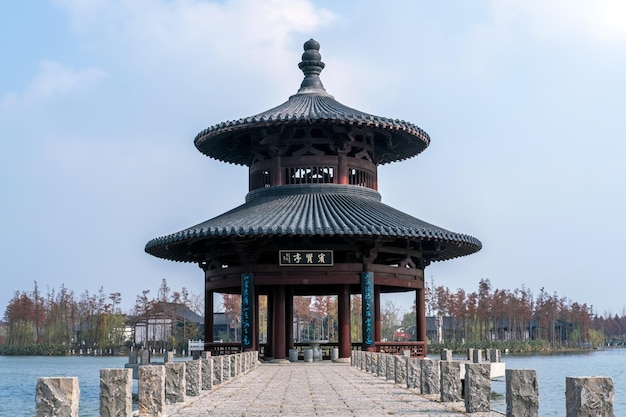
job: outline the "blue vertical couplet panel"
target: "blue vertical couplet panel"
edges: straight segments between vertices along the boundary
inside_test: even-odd
[[[362,325],[363,347],[367,348],[368,347],[374,346],[375,338],[374,315],[375,309],[374,286],[374,276],[373,272],[361,272],[361,279],[362,305]]]
[[[253,346],[254,340],[254,333],[253,329],[254,323],[254,305],[255,295],[253,274],[249,273],[243,273],[241,276],[241,310],[242,344],[243,348],[249,348]]]

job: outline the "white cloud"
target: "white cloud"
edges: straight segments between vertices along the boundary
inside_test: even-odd
[[[59,63],[51,60],[47,60],[40,63],[38,72],[23,92],[19,93],[9,93],[1,101],[2,108],[7,109],[22,105],[31,105],[41,103],[53,99],[54,97],[67,95],[82,92],[106,76],[106,73],[101,69],[90,67],[89,68],[77,69],[66,67]]]
[[[593,1],[583,0],[532,0],[518,1],[494,0],[493,9],[496,20],[526,28],[540,40],[555,42],[577,42],[581,41],[605,43],[626,42],[626,26],[624,22],[626,18],[626,3],[621,0],[597,0]]]
[[[158,64],[194,67],[212,65],[230,65],[233,61],[263,71],[273,60],[284,58],[292,33],[311,33],[334,19],[330,11],[316,7],[309,0],[232,0],[224,2],[193,0],[156,0],[114,1],[58,0],[57,4],[65,8],[70,14],[73,26],[80,34],[98,36],[105,34],[104,43],[117,48],[116,53],[121,53],[142,67]]]

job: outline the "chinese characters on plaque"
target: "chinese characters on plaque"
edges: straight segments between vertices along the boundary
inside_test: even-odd
[[[333,266],[333,250],[279,250],[279,266]]]

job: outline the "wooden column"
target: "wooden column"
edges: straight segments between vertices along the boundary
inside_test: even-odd
[[[204,342],[213,342],[214,340],[213,336],[214,318],[214,304],[213,300],[214,296],[214,292],[211,290],[205,290],[205,303],[204,332]]]
[[[416,290],[416,333],[417,341],[427,341],[426,315],[425,296],[425,292],[423,288]]]
[[[285,288],[282,284],[278,286],[274,287],[273,308],[273,343],[272,350],[274,359],[286,359],[286,336],[285,313]]]
[[[339,358],[350,358],[351,354],[351,338],[350,315],[350,289],[349,285],[345,284],[340,287],[340,290],[338,296],[338,322],[339,344]]]
[[[362,350],[367,351],[375,350],[375,319],[376,301],[374,293],[374,276],[373,272],[362,272],[361,275],[362,311]]]
[[[257,330],[255,326],[256,306],[256,293],[254,283],[254,274],[250,273],[241,273],[241,317],[242,347],[244,351],[250,351],[254,350],[255,340],[258,339]]]
[[[374,286],[375,308],[375,341],[381,342],[382,338],[381,317],[380,306],[380,286]]]
[[[272,168],[272,174],[271,172],[272,178],[272,186],[276,186],[283,185],[283,176],[281,162],[281,157],[276,155],[273,159]]]
[[[348,174],[347,161],[345,152],[338,152],[338,164],[336,173],[337,177],[336,184],[349,184],[348,178]]]
[[[286,348],[291,350],[294,346],[293,327],[293,318],[294,314],[293,307],[293,288],[289,285],[285,290],[285,310],[286,344]]]
[[[267,343],[266,348],[264,354],[267,357],[273,357],[274,336],[274,292],[273,287],[267,294],[268,299],[267,302],[267,312],[268,316],[267,323]]]
[[[260,344],[259,340],[260,336],[260,321],[259,314],[260,316],[259,307],[259,295],[256,291],[256,286],[255,288],[255,296],[254,301],[255,305],[254,324],[255,332],[256,336],[254,342],[254,351],[260,352]]]

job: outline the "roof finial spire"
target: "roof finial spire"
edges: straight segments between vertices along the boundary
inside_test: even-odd
[[[299,67],[303,72],[305,76],[298,93],[316,92],[326,92],[319,76],[325,65],[321,60],[321,54],[319,53],[320,45],[317,41],[311,39],[304,44],[305,51],[302,55],[302,60],[299,64]]]

